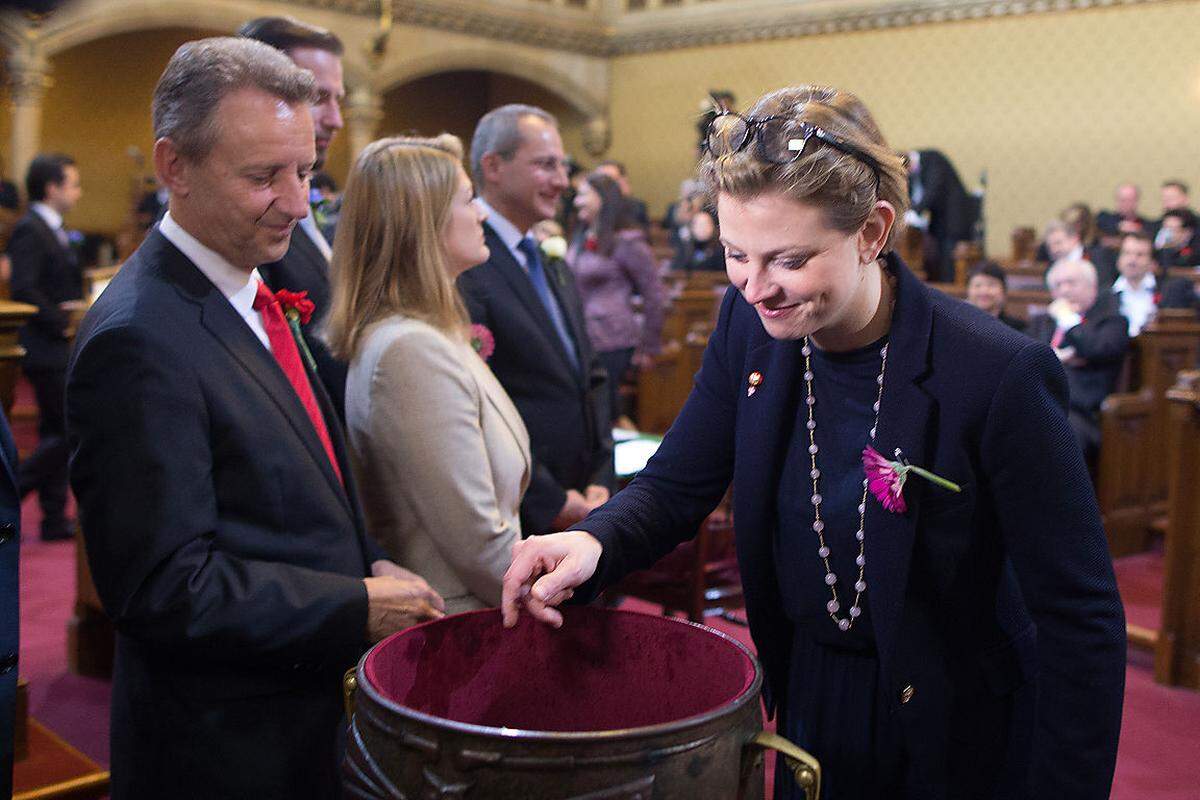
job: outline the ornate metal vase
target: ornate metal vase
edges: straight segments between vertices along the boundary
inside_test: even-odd
[[[779,737],[763,732],[759,699],[763,673],[756,659],[742,644],[714,630],[680,620],[590,607],[566,609],[564,626],[558,630],[524,617],[514,630],[503,629],[496,609],[461,614],[404,630],[375,645],[346,678],[350,725],[344,771],[346,797],[376,800],[652,800],[727,800],[763,797],[762,749],[778,748],[811,800],[819,794],[819,767],[810,756]]]

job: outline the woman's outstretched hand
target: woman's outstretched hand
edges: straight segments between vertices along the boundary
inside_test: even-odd
[[[594,574],[602,549],[598,540],[585,531],[570,531],[540,536],[536,536],[514,543],[512,550],[512,561],[503,579],[501,608],[504,626],[510,628],[516,625],[522,605],[535,619],[560,628],[564,619],[556,607],[570,598],[574,589],[584,583]]]

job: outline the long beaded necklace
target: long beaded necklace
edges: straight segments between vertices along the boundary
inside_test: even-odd
[[[848,631],[861,614],[861,599],[867,588],[865,580],[865,515],[868,490],[868,481],[864,478],[862,497],[858,506],[859,524],[855,537],[859,544],[859,551],[855,561],[858,568],[858,578],[854,585],[855,598],[845,617],[838,616],[841,609],[837,587],[838,581],[829,561],[831,553],[823,534],[826,525],[821,516],[822,497],[819,492],[819,481],[821,473],[817,465],[818,446],[815,441],[816,422],[814,415],[816,400],[812,386],[814,378],[811,361],[812,349],[809,337],[805,336],[801,352],[805,360],[805,371],[803,376],[806,386],[806,399],[808,418],[806,425],[808,431],[812,486],[811,498],[814,508],[814,521],[812,526],[817,535],[819,544],[818,554],[822,561],[826,572],[824,580],[832,593],[826,607],[830,617],[841,631]],[[881,368],[876,380],[878,388],[877,396],[873,405],[874,421],[869,432],[870,438],[874,443],[878,426],[888,349],[887,343],[880,348]]]

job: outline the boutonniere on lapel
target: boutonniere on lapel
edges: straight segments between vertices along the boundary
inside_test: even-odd
[[[556,235],[545,238],[539,246],[546,267],[554,267],[553,274],[560,286],[566,286],[566,278],[562,271],[557,269],[558,265],[564,262],[568,247],[565,238],[561,236]]]
[[[302,334],[300,326],[308,324],[315,310],[315,303],[307,297],[308,291],[295,292],[281,289],[274,294],[288,323],[294,339],[308,366],[315,373],[317,369],[316,362]]]
[[[757,371],[752,371],[749,375],[747,381],[748,385],[747,392],[747,397],[751,397],[756,393],[757,389],[763,382],[763,376],[761,372]]]
[[[66,231],[68,245],[76,250],[81,250],[85,240],[85,236],[80,230],[70,229]]]
[[[472,324],[470,328],[469,342],[471,346],[480,357],[486,362],[494,352],[495,348],[495,342],[493,334],[487,326],[480,324]]]
[[[961,492],[961,487],[955,483],[915,465],[910,464],[903,458],[900,450],[896,449],[895,453],[897,460],[889,460],[871,446],[867,446],[862,453],[862,459],[870,491],[886,510],[895,513],[905,513],[908,508],[902,492],[909,474],[914,474],[950,491]]]

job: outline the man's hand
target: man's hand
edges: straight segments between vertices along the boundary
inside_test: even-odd
[[[389,576],[404,580],[413,580],[429,589],[427,582],[420,576],[402,567],[390,560],[381,559],[371,563],[371,568],[372,576],[377,577]]]
[[[536,536],[514,543],[512,562],[503,579],[501,606],[504,626],[512,628],[518,620],[520,606],[524,606],[534,618],[559,628],[563,621],[561,613],[554,607],[571,598],[574,589],[584,583],[594,574],[602,549],[600,542],[586,531],[570,531],[541,536]]]
[[[425,581],[391,562],[380,560],[372,564],[373,577],[363,579],[368,595],[368,613],[367,634],[369,642],[376,642],[395,632],[420,622],[444,616],[444,601]],[[408,577],[400,577],[395,573],[400,573]],[[376,573],[380,569],[384,574]]]
[[[584,518],[594,506],[589,505],[588,501],[578,491],[571,489],[566,491],[566,497],[563,507],[551,524],[556,530],[563,530],[572,526]]]
[[[585,491],[585,502],[589,507],[589,511],[607,502],[610,496],[609,490],[605,487],[598,485],[589,485]]]

